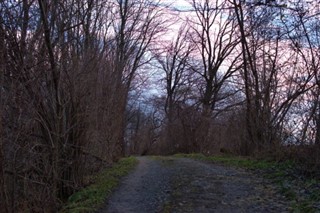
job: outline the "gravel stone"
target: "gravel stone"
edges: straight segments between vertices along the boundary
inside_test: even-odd
[[[227,167],[210,163],[206,163],[185,158],[163,157],[138,157],[139,164],[133,172],[123,179],[120,186],[109,199],[105,207],[98,212],[101,213],[156,213],[161,212],[184,213],[190,212],[191,213],[249,213],[264,212],[269,213],[290,212],[290,202],[278,194],[274,185],[260,177],[246,170]]]

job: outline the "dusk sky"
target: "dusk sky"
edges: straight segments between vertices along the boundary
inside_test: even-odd
[[[190,9],[190,5],[187,1],[183,0],[162,0],[161,3],[163,2],[165,4],[169,4],[167,5],[171,4],[173,8],[175,8],[181,10]]]

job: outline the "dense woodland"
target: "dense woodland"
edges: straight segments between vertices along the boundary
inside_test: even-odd
[[[158,0],[66,0],[62,1],[28,0],[1,0],[0,6],[0,212],[19,212],[27,209],[31,212],[56,212],[67,197],[84,185],[86,176],[94,173],[125,155],[165,154],[199,152],[206,154],[225,153],[254,156],[290,157],[306,162],[313,171],[319,171],[320,153],[320,2],[303,0],[188,0],[181,6]]]

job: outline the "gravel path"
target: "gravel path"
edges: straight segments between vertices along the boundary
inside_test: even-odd
[[[168,212],[184,213],[188,212],[203,213],[209,212],[226,213],[230,212],[234,213],[241,212],[249,213],[264,212],[289,212],[290,203],[286,202],[285,198],[276,193],[275,187],[267,181],[256,175],[244,170],[226,167],[214,164],[210,164],[184,158],[164,157],[139,157],[139,164],[134,172],[129,175],[123,180],[121,185],[109,200],[105,208],[98,211],[101,213],[146,213]]]

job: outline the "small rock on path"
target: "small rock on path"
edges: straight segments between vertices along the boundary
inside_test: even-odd
[[[107,203],[106,207],[100,210],[99,213],[156,213],[160,212],[171,213],[185,213],[189,212],[200,213],[238,213],[275,212],[273,213],[285,212],[289,212],[290,203],[283,197],[276,192],[276,187],[260,177],[245,170],[227,167],[210,163],[206,163],[185,158],[165,157],[138,157],[139,163],[136,169],[123,180],[119,188],[116,190]]]

